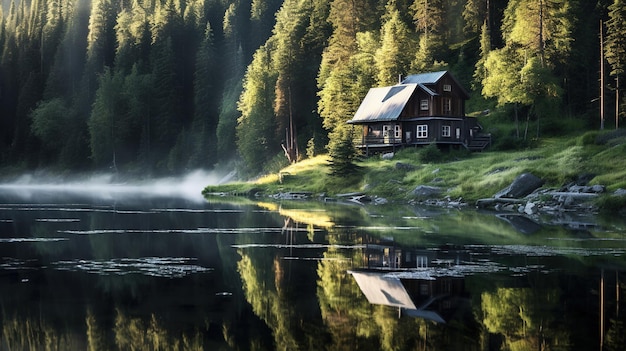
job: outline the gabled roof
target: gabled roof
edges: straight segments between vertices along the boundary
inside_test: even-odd
[[[353,117],[348,123],[374,121],[392,121],[397,120],[409,99],[417,87],[417,84],[399,84],[394,86],[371,88]]]
[[[362,292],[363,292],[369,303],[374,304],[396,307],[403,309],[403,313],[413,317],[421,318],[434,321],[438,323],[446,323],[445,319],[435,311],[427,309],[432,302],[437,299],[436,297],[430,299],[420,307],[416,307],[413,300],[400,279],[392,274],[387,274],[383,272],[371,272],[354,270],[356,271],[348,271],[354,278]]]
[[[402,84],[412,84],[431,85],[435,84],[445,76],[447,75],[454,81],[457,86],[465,96],[467,98],[469,98],[469,94],[457,80],[454,76],[447,71],[440,71],[436,72],[430,72],[411,75],[407,76],[402,82]]]
[[[407,76],[402,82],[404,84],[436,84],[448,71],[440,71],[438,72],[430,72],[411,75]]]
[[[409,294],[406,290],[400,279],[396,277],[377,272],[349,271],[356,281],[359,287],[371,304],[375,304],[391,306],[414,310],[417,308],[414,303]]]

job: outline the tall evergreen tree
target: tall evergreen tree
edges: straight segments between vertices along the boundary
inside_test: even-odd
[[[619,125],[619,117],[624,114],[623,109],[620,112],[620,103],[621,99],[620,92],[620,80],[626,71],[626,4],[624,0],[614,0],[609,7],[609,19],[606,24],[607,26],[607,34],[604,48],[605,52],[605,56],[611,68],[610,74],[615,78],[616,103],[615,114],[615,121],[616,129]]]
[[[357,36],[359,32],[364,32],[378,28],[377,23],[371,19],[382,17],[382,13],[377,11],[377,7],[364,0],[357,1],[333,0],[330,7],[329,20],[333,28],[333,32],[323,54],[318,76],[319,97],[318,106],[318,111],[322,119],[322,125],[328,132],[331,140],[342,134],[347,127],[345,123],[355,112],[359,102],[364,97],[355,95],[358,76],[351,66],[351,58],[358,53]]]
[[[119,74],[113,74],[111,70],[107,67],[101,75],[100,75],[93,108],[88,122],[90,138],[91,157],[94,161],[96,167],[108,166],[117,169],[118,150],[121,149],[122,139],[121,134],[126,132],[125,127],[119,120],[124,114],[124,103],[120,93],[123,91],[123,77]]]
[[[238,106],[241,116],[238,121],[237,130],[237,143],[238,149],[249,170],[254,173],[261,171],[272,156],[276,154],[279,147],[275,137],[276,127],[276,121],[274,117],[273,109],[275,98],[275,86],[277,78],[277,74],[271,66],[270,51],[268,47],[264,46],[255,53],[253,61],[247,70],[242,93]]]
[[[237,102],[242,91],[242,80],[245,74],[244,51],[241,39],[241,27],[236,25],[239,21],[238,6],[239,1],[230,4],[225,13],[222,24],[222,29],[224,37],[224,50],[225,54],[229,59],[223,62],[224,68],[224,72],[222,72],[223,87],[223,91],[221,95],[219,118],[217,129],[218,153],[224,161],[236,156],[236,138],[235,131],[239,114],[237,110]]]
[[[557,84],[559,67],[569,55],[573,22],[571,15],[571,0],[518,0],[510,2],[506,10],[502,30],[506,39],[506,47],[491,51],[485,62],[485,76],[483,80],[483,96],[497,96],[500,103],[514,103],[528,106],[527,125],[531,114],[537,118],[537,137],[539,133],[539,116],[548,114],[546,100],[557,105],[563,89]]]
[[[488,27],[486,23],[484,23],[481,28],[479,58],[476,62],[473,77],[473,86],[475,87],[480,85],[482,81],[486,78],[485,62],[491,50],[491,46],[490,33]]]
[[[194,117],[192,126],[193,136],[193,147],[192,154],[189,166],[193,168],[208,168],[217,162],[217,147],[216,130],[218,119],[217,101],[216,94],[220,86],[217,81],[218,76],[215,70],[217,59],[214,44],[213,34],[210,23],[207,22],[204,34],[204,39],[201,43],[196,56],[195,66],[194,87]]]
[[[152,151],[160,155],[166,155],[175,144],[177,132],[182,125],[178,119],[179,103],[179,99],[177,87],[177,78],[175,72],[175,57],[171,38],[160,39],[156,46],[153,47],[152,66],[152,73],[154,81],[154,99],[153,103],[154,113],[154,122],[151,129],[152,147]],[[155,165],[159,171],[166,171],[166,163],[160,163]]]
[[[408,71],[414,50],[415,46],[415,42],[407,25],[403,20],[395,0],[389,0],[386,6],[385,21],[381,29],[381,45],[379,50],[375,54],[378,72],[378,81],[380,85],[388,85],[395,84],[398,80],[398,75],[402,76],[410,73]]]

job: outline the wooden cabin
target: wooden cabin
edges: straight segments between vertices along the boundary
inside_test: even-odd
[[[491,142],[490,135],[484,134],[476,118],[465,116],[465,101],[470,98],[468,93],[448,71],[439,71],[408,76],[397,85],[384,87],[371,88],[353,117],[348,123],[361,127],[361,131],[355,141],[356,146],[370,153],[394,151],[400,147],[426,145],[433,143],[440,145],[461,146],[473,151],[484,150]]]

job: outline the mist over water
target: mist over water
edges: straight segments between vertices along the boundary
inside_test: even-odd
[[[0,191],[12,193],[26,199],[45,194],[54,194],[58,193],[75,194],[97,198],[113,199],[136,196],[148,197],[159,196],[177,197],[195,201],[204,201],[201,191],[208,185],[215,185],[231,180],[233,173],[226,174],[223,172],[196,170],[179,177],[170,177],[141,180],[135,180],[127,179],[120,182],[114,174],[99,174],[81,178],[70,178],[49,177],[29,174],[21,176],[12,182],[0,183]]]

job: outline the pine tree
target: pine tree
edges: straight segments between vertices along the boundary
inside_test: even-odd
[[[502,28],[507,43],[504,48],[491,51],[485,61],[485,72],[483,80],[483,95],[487,97],[497,97],[499,104],[513,103],[516,107],[515,121],[518,126],[517,105],[528,106],[526,129],[531,115],[537,118],[537,137],[539,133],[539,120],[541,115],[547,115],[554,105],[558,105],[562,93],[557,72],[570,52],[572,25],[570,0],[517,0],[510,2],[505,12]]]
[[[256,173],[261,171],[269,159],[275,155],[279,148],[275,138],[276,124],[273,111],[275,96],[274,88],[276,83],[277,75],[271,65],[269,47],[263,46],[255,53],[253,61],[246,73],[243,90],[238,105],[241,116],[238,120],[237,131],[237,143],[238,149],[250,172]]]
[[[88,122],[90,138],[91,156],[94,162],[97,167],[105,166],[116,167],[117,155],[118,148],[121,148],[121,139],[118,133],[126,132],[117,120],[123,113],[121,93],[123,89],[123,80],[120,75],[114,75],[108,67],[107,67],[99,77],[98,88],[96,94],[93,108]]]
[[[329,160],[330,175],[336,177],[345,178],[357,174],[361,169],[356,163],[359,156],[353,142],[352,134],[348,132],[349,133],[342,133],[332,140],[334,140],[329,146],[329,150],[330,162]]]
[[[376,53],[376,58],[378,73],[378,81],[380,85],[390,85],[394,84],[398,81],[397,77],[406,75],[412,58],[411,54],[414,50],[415,44],[408,27],[401,17],[400,12],[394,0],[392,0],[387,3],[385,16],[386,20],[383,25],[381,31],[381,44],[380,48]]]
[[[609,7],[609,19],[606,24],[607,26],[607,32],[605,44],[605,57],[611,68],[610,74],[615,78],[615,94],[616,98],[615,109],[615,119],[616,129],[619,125],[619,117],[625,112],[620,112],[620,78],[622,78],[626,70],[626,3],[622,0],[615,0]]]
[[[215,131],[217,124],[217,104],[216,93],[219,87],[215,70],[216,64],[215,50],[212,30],[209,22],[207,22],[204,34],[204,39],[201,44],[196,56],[194,83],[194,117],[192,125],[193,137],[194,143],[190,163],[190,167],[195,168],[207,168],[211,165],[217,162],[217,143]]]

